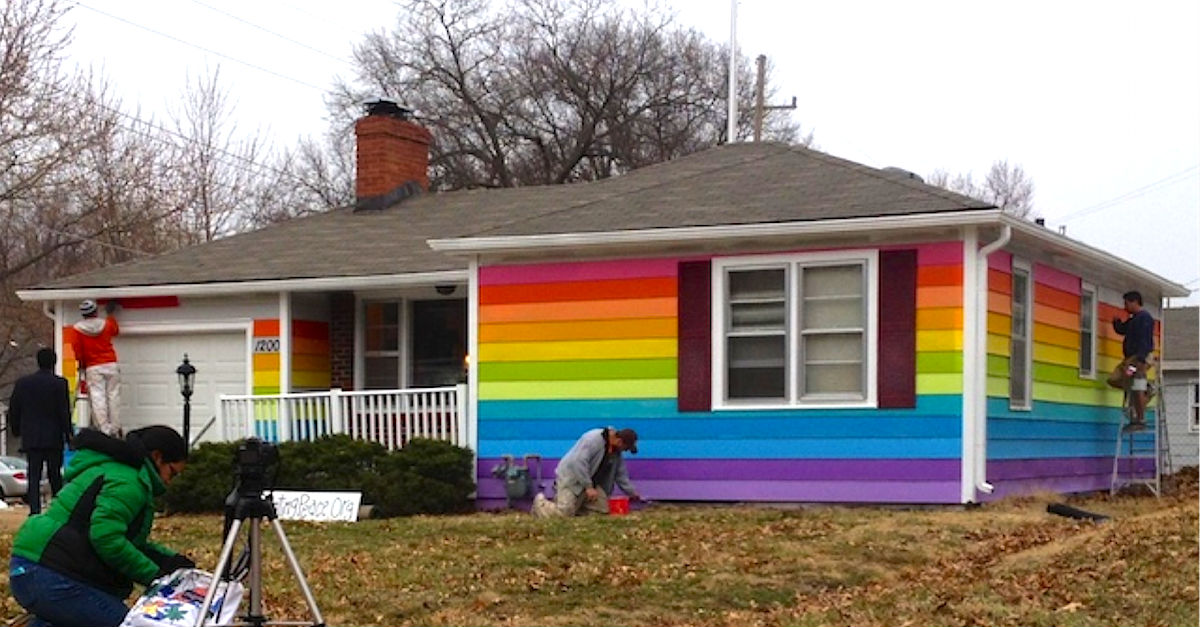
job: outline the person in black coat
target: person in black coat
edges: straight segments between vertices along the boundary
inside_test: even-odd
[[[13,433],[22,439],[21,450],[26,454],[28,461],[28,486],[26,497],[31,516],[41,512],[40,488],[42,465],[46,464],[52,494],[56,495],[62,487],[63,448],[70,440],[72,432],[68,381],[52,372],[57,359],[54,350],[43,348],[37,354],[38,372],[22,377],[15,383],[9,403],[8,422]]]

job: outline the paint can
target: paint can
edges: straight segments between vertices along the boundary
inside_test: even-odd
[[[630,505],[629,498],[625,496],[615,496],[609,498],[609,511],[610,515],[625,515],[629,513],[630,509]]]

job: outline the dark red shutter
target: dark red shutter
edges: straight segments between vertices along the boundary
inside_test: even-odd
[[[916,406],[916,316],[917,250],[901,250],[881,251],[879,259],[880,272],[879,283],[879,322],[877,356],[878,406],[882,408],[911,408]]]
[[[679,262],[678,271],[678,410],[682,412],[689,411],[711,411],[711,263],[707,261]]]

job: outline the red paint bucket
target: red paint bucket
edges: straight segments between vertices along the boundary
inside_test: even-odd
[[[624,515],[629,513],[630,509],[630,505],[629,498],[625,496],[615,496],[609,498],[609,511],[610,515]]]

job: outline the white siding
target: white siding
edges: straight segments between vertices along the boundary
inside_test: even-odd
[[[1164,398],[1170,448],[1172,469],[1176,471],[1185,466],[1198,466],[1200,455],[1200,434],[1189,430],[1189,418],[1190,390],[1189,382],[1198,378],[1198,370],[1172,370],[1164,374],[1165,389]]]

